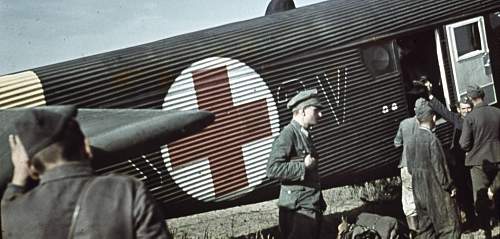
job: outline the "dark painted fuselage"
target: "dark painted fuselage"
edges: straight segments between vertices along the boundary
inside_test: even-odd
[[[100,173],[115,172],[131,174],[143,180],[163,206],[168,216],[172,217],[271,199],[277,196],[277,182],[266,179],[265,168],[272,141],[291,118],[291,114],[286,108],[286,103],[295,92],[303,89],[316,88],[326,109],[321,123],[313,129],[313,136],[320,158],[320,172],[323,187],[327,188],[361,182],[372,179],[396,175],[400,153],[392,144],[399,122],[411,114],[405,87],[397,40],[429,31],[444,36],[444,25],[476,17],[483,17],[486,22],[493,76],[498,89],[500,74],[500,31],[493,19],[500,6],[498,0],[409,0],[395,1],[334,0],[250,20],[183,35],[147,44],[38,68],[20,74],[16,82],[14,74],[0,77],[0,85],[10,80],[17,90],[27,86],[19,81],[28,82],[37,89],[36,100],[22,101],[35,98],[29,91],[18,93],[19,97],[0,106],[4,108],[24,106],[72,104],[87,108],[135,108],[177,110],[206,110],[215,113],[216,121],[202,132],[140,155],[123,155],[123,163],[96,170]],[[451,103],[455,102],[452,69],[447,54],[442,54],[443,64],[434,64],[438,76],[441,67],[450,85],[446,93]],[[447,143],[451,136],[451,125],[442,123],[438,128],[439,137]],[[0,101],[12,97],[0,90]],[[447,47],[446,41],[442,38],[439,49]]]

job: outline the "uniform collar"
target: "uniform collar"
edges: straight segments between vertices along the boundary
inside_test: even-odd
[[[434,134],[433,130],[427,128],[422,126],[419,126],[419,128],[427,131],[431,133],[432,134]]]
[[[484,101],[480,103],[473,107],[475,108],[487,106],[487,105]]]
[[[66,178],[75,177],[89,176],[93,175],[93,170],[88,162],[69,162],[62,165],[56,167],[46,172],[41,176],[40,183],[43,184],[48,182],[62,179]]]
[[[309,137],[310,133],[309,130],[301,126],[300,123],[295,120],[292,119],[291,123],[294,127],[300,131],[307,137]]]

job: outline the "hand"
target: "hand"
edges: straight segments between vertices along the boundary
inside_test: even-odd
[[[17,135],[9,135],[9,142],[11,150],[11,160],[13,164],[14,168],[13,178],[12,179],[12,183],[19,186],[25,186],[27,180],[30,175],[29,164],[29,158],[23,144]]]
[[[430,94],[431,90],[432,92],[432,83],[429,81],[425,81],[425,83],[424,84]]]
[[[456,188],[453,188],[450,193],[450,197],[454,198],[455,197],[457,192]]]
[[[310,168],[315,166],[316,164],[316,159],[310,156],[312,155],[308,154],[304,159],[304,163],[306,168]]]
[[[489,199],[492,200],[493,200],[494,196],[494,192],[493,192],[491,187],[488,187],[488,189],[487,194]]]
[[[426,94],[428,98],[428,100],[431,100],[433,98],[432,91],[432,83],[429,81],[425,81],[424,86],[425,86],[427,91],[426,90]]]

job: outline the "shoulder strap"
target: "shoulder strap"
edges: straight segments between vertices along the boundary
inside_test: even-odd
[[[84,185],[78,198],[73,213],[71,223],[69,229],[67,238],[69,239],[73,239],[74,235],[74,231],[76,226],[76,222],[78,218],[81,208],[81,206],[83,199],[88,192],[92,183],[94,182],[95,177],[91,177]]]

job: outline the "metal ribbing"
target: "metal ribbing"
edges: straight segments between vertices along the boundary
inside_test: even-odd
[[[394,152],[392,144],[393,135],[389,131],[395,134],[398,121],[406,116],[401,83],[397,72],[373,78],[362,64],[356,49],[339,54],[325,54],[318,58],[299,63],[288,69],[271,71],[270,76],[275,76],[278,82],[269,83],[275,84],[284,80],[280,77],[287,72],[291,74],[298,74],[299,78],[304,79],[305,84],[319,89],[323,104],[327,105],[325,94],[331,93],[320,88],[314,75],[318,71],[330,76],[331,83],[335,83],[337,79],[338,68],[347,69],[348,84],[345,97],[348,101],[345,113],[346,121],[339,126],[331,112],[326,112],[322,123],[313,133],[315,141],[321,156],[320,170],[321,176],[331,178],[336,186],[346,182],[342,178],[345,172],[357,173],[368,172],[372,169],[378,169],[390,166],[398,159],[399,155]],[[155,196],[166,205],[175,205],[191,201],[191,197],[179,191],[179,186],[172,180],[164,180],[168,176],[159,174],[153,169],[167,170],[164,161],[159,153],[146,154],[149,162],[140,157],[133,160],[135,168],[130,164],[125,163],[101,170],[101,173],[112,171],[131,174],[140,178],[144,175],[150,175],[146,181]],[[228,173],[239,167],[232,161],[238,152],[227,150],[234,145],[233,139],[234,135],[240,133],[240,129],[220,126],[226,137],[211,135],[204,137],[195,136],[186,140],[190,143],[184,145],[181,155],[184,159],[191,154],[195,155],[199,152],[212,150],[218,154],[226,156],[225,160],[215,163],[212,167],[224,167]],[[265,172],[265,161],[268,152],[259,151],[259,146],[254,148],[254,157],[261,157],[265,159],[246,169],[254,172],[254,177],[262,177]],[[208,182],[196,181],[197,197],[208,199],[211,192]],[[400,108],[383,116],[381,106],[385,102],[396,103]],[[225,182],[221,192],[228,192],[241,185],[233,182],[234,178]],[[260,114],[249,114],[245,117],[250,121],[257,121]],[[208,148],[203,144],[210,145],[218,140],[223,147],[218,148]],[[254,133],[258,135],[266,132],[256,127]],[[282,122],[288,122],[291,115],[287,113]],[[257,186],[256,191],[268,185],[265,183]],[[191,171],[204,165],[193,165]],[[182,99],[178,98],[177,104],[184,105]],[[345,79],[344,71],[339,79]],[[195,177],[185,174],[186,179]],[[227,198],[228,194],[223,194],[222,198]],[[211,92],[217,96],[217,91]],[[216,201],[221,198],[211,198]],[[344,117],[339,113],[338,118]],[[232,197],[240,196],[237,194]]]
[[[454,80],[451,67],[450,58],[445,56],[448,56],[448,47],[446,34],[445,29],[439,29],[438,32],[441,42],[440,40],[441,48],[441,53],[443,56],[443,61],[444,65],[443,65],[445,72],[447,86],[449,90],[450,103],[451,102],[456,102],[456,92],[455,87]]]
[[[0,109],[6,109],[16,107],[29,107],[42,106],[46,104],[41,82],[35,73],[31,71],[10,75],[0,77]]]
[[[314,129],[314,138],[321,156],[320,171],[322,176],[331,180],[328,185],[340,185],[350,182],[344,179],[346,174],[372,174],[395,165],[400,155],[391,145],[399,121],[407,115],[402,84],[396,71],[374,78],[360,60],[359,45],[390,37],[423,27],[428,27],[481,13],[489,9],[500,8],[500,2],[493,0],[416,0],[393,1],[340,0],[326,2],[278,14],[184,35],[143,45],[34,69],[42,80],[48,104],[76,104],[83,107],[164,108],[168,106],[199,107],[188,99],[192,82],[178,83],[192,76],[180,72],[209,57],[220,57],[207,62],[207,68],[230,62],[226,67],[239,69],[244,67],[228,59],[237,60],[252,68],[265,82],[262,88],[268,89],[274,101],[259,102],[277,109],[267,116],[270,122],[279,122],[281,128],[292,118],[283,103],[276,103],[277,90],[283,82],[296,78],[302,81],[306,88],[317,88],[324,104],[328,108],[322,123]],[[215,78],[217,86],[207,87],[197,93],[213,98],[204,106],[214,109],[219,115],[215,123],[217,130],[212,134],[201,134],[179,142],[179,146],[145,154],[99,170],[100,173],[117,172],[133,175],[144,180],[157,199],[163,202],[167,212],[175,212],[178,205],[190,202],[195,198],[211,202],[238,198],[255,186],[255,194],[271,183],[265,180],[265,165],[271,141],[278,129],[271,124],[269,132],[263,128],[262,111],[248,111],[236,120],[238,112],[221,100],[226,92],[220,88],[224,83],[217,80],[219,72],[212,72],[200,78]],[[244,169],[249,179],[245,182],[240,176],[239,151],[235,150],[243,141],[236,141],[239,135],[249,129],[247,137],[267,140],[248,145],[248,162]],[[245,71],[236,77],[241,79],[233,90],[243,99],[253,98],[251,81],[259,82],[257,77]],[[206,180],[208,167],[232,176],[220,178],[216,189]],[[219,160],[208,163],[189,159],[190,154],[198,154],[209,153]],[[178,84],[174,96],[164,101],[174,84]],[[167,160],[174,150],[179,160]],[[228,127],[241,122],[242,127]],[[217,124],[217,120],[224,120],[224,124]],[[382,106],[387,106],[389,110],[385,112]],[[204,169],[197,174],[196,169]]]
[[[46,82],[47,94],[57,102],[71,103],[76,102],[80,105],[88,107],[131,107],[117,103],[132,97],[141,102],[141,107],[156,107],[155,97],[165,92],[169,81],[191,62],[204,57],[219,55],[228,56],[258,65],[278,64],[291,56],[319,51],[327,47],[337,47],[346,43],[353,44],[357,41],[424,24],[431,24],[458,15],[465,15],[477,11],[479,3],[484,10],[499,5],[494,1],[429,1],[330,1],[290,12],[285,14],[232,24],[213,29],[163,40],[140,46],[84,58],[83,59],[36,69]],[[69,92],[74,92],[74,84],[82,85],[86,90],[75,96]],[[145,92],[140,97],[131,92]],[[98,90],[109,88],[114,88],[110,91]],[[106,104],[101,102],[106,98]]]

